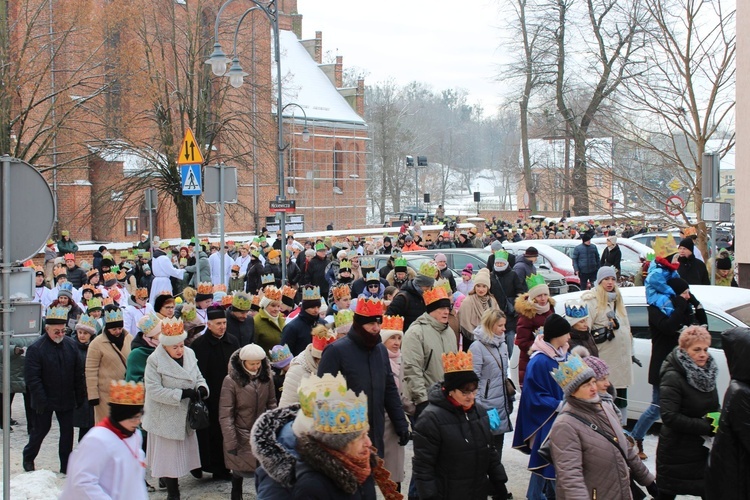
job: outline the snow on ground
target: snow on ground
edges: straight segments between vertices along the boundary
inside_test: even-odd
[[[14,500],[45,500],[57,498],[61,492],[61,485],[56,474],[47,470],[40,470],[19,474],[11,478],[10,498]],[[3,485],[0,481],[0,489]]]

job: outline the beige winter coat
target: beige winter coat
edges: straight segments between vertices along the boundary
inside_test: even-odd
[[[416,405],[428,401],[428,390],[437,382],[443,381],[444,375],[442,360],[442,354],[457,352],[456,336],[453,330],[446,324],[442,324],[427,313],[425,313],[414,321],[404,335],[402,347],[402,366],[404,377],[404,382],[402,389],[404,396]]]
[[[178,440],[184,440],[188,433],[196,432],[187,426],[187,415],[189,398],[182,399],[182,389],[196,389],[201,386],[208,390],[208,386],[198,367],[196,358],[192,349],[185,347],[181,365],[169,356],[163,346],[159,345],[148,358],[144,375],[145,399],[143,427],[146,431],[167,439]]]
[[[610,405],[584,403],[583,406],[596,407],[594,414],[567,403],[557,417],[550,432],[550,448],[556,473],[556,496],[558,500],[572,499],[576,500],[593,498],[611,500],[628,500],[632,498],[629,485],[629,470],[631,470],[634,478],[639,484],[645,486],[654,482],[654,477],[638,457],[633,449],[628,446],[620,425],[615,425],[614,432],[610,425],[601,425],[602,420],[617,422],[618,418]],[[576,413],[586,420],[599,426],[605,432],[615,437],[627,451],[627,461],[613,443],[576,418],[565,412]],[[603,415],[605,411],[609,413],[609,419]]]
[[[119,381],[125,378],[128,357],[130,353],[132,337],[124,329],[121,335],[124,337],[122,351],[112,344],[103,332],[92,340],[88,349],[85,368],[88,400],[99,400],[99,404],[94,407],[95,413],[95,421],[98,422],[107,417],[109,413],[109,405],[110,397],[109,393],[111,381]]]
[[[599,357],[606,362],[610,370],[609,380],[616,389],[628,388],[633,382],[632,357],[632,350],[633,340],[627,314],[616,314],[617,319],[620,325],[619,329],[614,331],[615,339],[598,344]],[[599,308],[596,298],[596,294],[592,291],[587,291],[580,297],[587,305],[589,311],[592,331],[606,326],[610,323],[606,313],[614,309],[614,302],[608,302],[605,308]]]

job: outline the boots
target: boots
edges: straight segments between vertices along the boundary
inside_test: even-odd
[[[243,478],[233,475],[231,481],[232,486],[231,493],[231,500],[242,500]]]
[[[180,500],[180,494],[179,487],[178,478],[170,478],[166,477],[162,479],[166,485],[167,489],[167,500]]]
[[[638,452],[637,454],[638,456],[641,460],[645,460],[649,457],[644,453],[643,448],[643,440],[635,440]]]

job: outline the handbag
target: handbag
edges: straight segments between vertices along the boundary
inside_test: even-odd
[[[614,437],[601,430],[598,426],[588,421],[576,414],[569,412],[562,412],[568,414],[580,421],[605,438],[618,449],[627,463],[627,457],[624,451]],[[632,472],[629,467],[629,473],[630,489],[634,500],[644,500],[647,496],[635,481],[632,476]]]
[[[199,398],[191,399],[188,406],[187,421],[190,428],[194,430],[199,430],[208,428],[210,424],[209,419],[209,414],[207,406],[204,401]]]
[[[515,309],[514,302],[508,296],[500,280],[493,276],[492,279],[496,281],[500,287],[502,291],[505,298],[505,304],[503,308],[503,312],[505,313],[506,317],[510,317],[515,316]]]

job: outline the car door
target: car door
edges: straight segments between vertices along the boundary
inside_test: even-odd
[[[486,267],[486,263],[476,256],[468,253],[457,253],[451,253],[452,261],[453,259],[452,266],[449,262],[449,266],[453,269],[459,272],[464,269],[467,264],[471,263],[473,267],[473,273],[475,274],[481,269]]]
[[[652,395],[652,388],[648,381],[648,370],[651,354],[651,335],[648,323],[648,309],[646,304],[639,304],[635,305],[626,305],[626,309],[633,339],[633,356],[640,361],[642,366],[633,363],[633,384],[628,389],[628,418],[636,418],[649,406]]]

